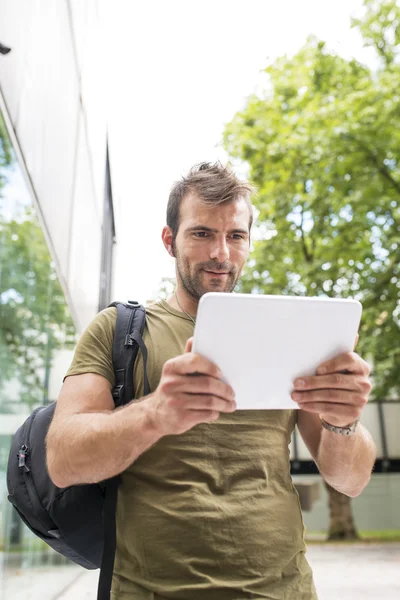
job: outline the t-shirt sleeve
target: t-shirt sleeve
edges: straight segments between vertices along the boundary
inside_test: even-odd
[[[112,360],[112,349],[115,327],[116,323],[117,309],[112,307],[102,311],[96,316],[83,333],[78,342],[71,365],[64,378],[73,375],[77,375],[87,373],[95,373],[101,375],[107,379],[113,388],[115,383],[115,379]]]

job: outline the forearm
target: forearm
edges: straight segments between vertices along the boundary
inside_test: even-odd
[[[122,472],[144,452],[157,442],[161,436],[154,426],[151,415],[151,395],[141,402],[133,402],[126,406],[112,411],[73,414],[67,417],[54,428],[50,428],[47,438],[47,459],[49,474],[55,484],[61,487],[77,484],[99,482]]]
[[[371,436],[363,426],[359,424],[355,434],[351,436],[344,436],[333,433],[323,427],[318,451],[317,464],[322,476],[332,487],[345,494],[352,497],[358,496],[369,482],[376,456],[376,448]]]

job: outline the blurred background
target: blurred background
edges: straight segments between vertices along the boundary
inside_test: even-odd
[[[291,445],[292,473],[301,498],[309,545],[340,540],[385,544],[398,552],[400,537],[400,334],[399,270],[400,248],[400,6],[397,0],[246,0],[191,1],[65,0],[0,0],[0,598],[55,600],[82,572],[36,539],[16,516],[6,498],[6,468],[12,435],[34,407],[56,400],[77,340],[92,318],[112,301],[134,299],[146,304],[173,289],[174,263],[163,248],[160,238],[170,186],[196,162],[218,160],[229,162],[240,177],[251,179],[258,189],[251,255],[238,291],[254,293],[354,297],[364,306],[358,350],[371,364],[375,392],[363,419],[378,445],[378,458],[371,482],[360,497],[352,501],[324,485],[304,445],[295,433]]]

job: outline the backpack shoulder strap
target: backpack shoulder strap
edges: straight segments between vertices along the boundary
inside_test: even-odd
[[[128,303],[114,302],[108,306],[117,308],[117,318],[113,343],[112,354],[115,377],[115,385],[112,392],[113,398],[116,406],[121,406],[133,400],[133,372],[134,364],[139,348],[142,352],[144,365],[144,395],[150,393],[150,389],[147,376],[147,350],[142,338],[145,325],[146,316],[144,307],[134,301],[128,301]],[[114,566],[116,543],[116,509],[120,476],[118,475],[106,481],[103,513],[104,541],[100,574],[99,578],[97,600],[110,600],[110,593]]]
[[[109,307],[117,307],[117,317],[113,343],[112,354],[113,364],[115,375],[115,385],[112,391],[113,397],[116,407],[121,406],[131,401],[134,397],[133,380],[133,371],[134,365],[139,349],[141,350],[144,364],[144,395],[150,394],[150,389],[147,374],[147,350],[142,338],[146,320],[145,308],[137,302],[133,301],[128,301],[128,303],[116,302],[111,303]]]

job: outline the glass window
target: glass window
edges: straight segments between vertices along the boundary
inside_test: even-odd
[[[72,352],[77,340],[75,328],[51,256],[20,166],[8,135],[3,117],[0,111],[0,363],[1,367],[0,392],[0,597],[25,598],[32,570],[58,564],[67,564],[67,560],[62,558],[29,531],[7,500],[6,479],[6,470],[10,445],[13,433],[35,407],[55,400],[55,386],[50,385],[52,372],[57,369],[57,362],[62,358],[65,365],[65,351]],[[42,599],[52,598],[53,594],[43,586]]]

